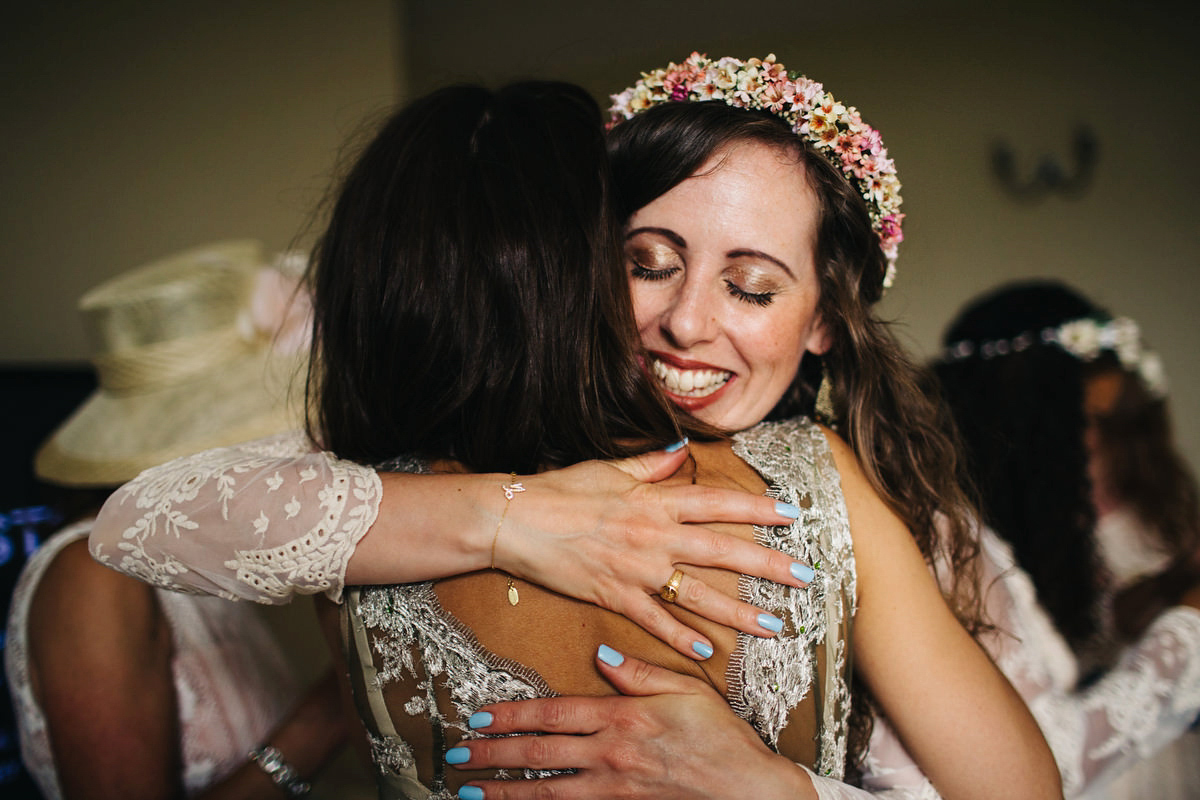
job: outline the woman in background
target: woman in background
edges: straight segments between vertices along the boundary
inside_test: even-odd
[[[307,793],[309,783],[347,740],[332,670],[305,692],[266,623],[254,608],[220,599],[163,591],[99,565],[87,552],[90,516],[51,536],[25,565],[14,592],[7,627],[6,670],[18,724],[22,758],[46,799],[276,798]],[[265,318],[262,332],[238,325],[265,294],[251,289],[288,279],[263,267],[257,242],[229,242],[199,248],[123,274],[86,294],[80,306],[103,337],[104,351],[95,357],[100,387],[41,448],[34,468],[40,478],[80,494],[89,489],[97,506],[105,493],[153,463],[197,448],[288,429],[292,418],[284,412],[282,380],[272,387],[266,377],[284,377],[304,360],[270,344],[275,327]]]

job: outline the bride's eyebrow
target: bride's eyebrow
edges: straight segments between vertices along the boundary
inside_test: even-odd
[[[639,227],[628,232],[625,237],[627,241],[637,235],[644,233],[648,233],[660,235],[666,238],[678,247],[686,248],[687,244],[685,239],[673,230],[657,227]]]
[[[789,266],[781,260],[769,254],[762,251],[751,249],[736,249],[726,253],[726,258],[751,257],[759,258],[770,262],[778,266],[782,269],[793,279],[795,279],[795,275]]]

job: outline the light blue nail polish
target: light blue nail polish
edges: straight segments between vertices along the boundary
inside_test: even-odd
[[[669,453],[675,452],[686,446],[689,441],[688,437],[684,437],[683,439],[666,447],[665,451]]]
[[[763,628],[773,633],[777,633],[782,632],[783,624],[781,619],[773,615],[766,613],[760,613],[757,618],[758,625]]]
[[[779,515],[795,520],[800,516],[800,509],[793,505],[782,501],[777,501],[775,505],[775,512]]]
[[[494,721],[493,715],[488,712],[475,712],[469,717],[468,724],[471,729],[476,729],[488,727],[492,725]]]
[[[456,765],[460,765],[468,762],[470,758],[470,750],[465,747],[455,747],[446,751],[445,760],[447,764]]]
[[[482,789],[476,786],[464,785],[459,790],[457,795],[460,800],[484,800],[484,793]]]
[[[792,562],[790,569],[792,576],[797,580],[807,583],[811,583],[815,575],[812,568],[798,562]]]
[[[609,646],[601,644],[598,649],[598,656],[601,661],[606,664],[613,667],[618,667],[622,665],[624,661],[624,656]]]
[[[695,641],[692,646],[693,651],[704,659],[711,658],[714,652],[712,646],[700,641]]]

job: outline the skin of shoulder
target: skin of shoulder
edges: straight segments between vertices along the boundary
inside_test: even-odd
[[[1054,759],[1040,731],[1020,697],[951,613],[907,527],[874,491],[850,447],[830,429],[823,429],[839,471],[852,533],[857,570],[858,608],[852,637],[856,665],[886,716],[891,720],[903,743],[945,798],[1061,798],[1061,783]]]
[[[45,713],[61,787],[65,797],[130,798],[181,796],[176,702],[171,663],[173,649],[170,629],[151,587],[98,564],[90,556],[85,539],[66,545],[47,569],[34,595],[28,622],[31,685]]]

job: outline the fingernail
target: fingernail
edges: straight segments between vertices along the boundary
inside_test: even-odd
[[[494,721],[493,713],[485,712],[475,712],[469,717],[468,724],[471,729],[476,729],[488,727],[492,725]]]
[[[464,785],[458,791],[457,797],[461,800],[484,800],[484,793],[482,788],[476,786]]]
[[[790,569],[792,576],[797,580],[807,583],[811,583],[815,575],[812,568],[798,562],[792,562]]]
[[[759,626],[773,633],[777,633],[782,632],[783,624],[781,619],[773,615],[766,613],[760,613],[757,618]]]
[[[714,651],[710,645],[700,641],[695,641],[692,646],[693,651],[704,659],[708,659],[713,655]]]
[[[684,437],[683,439],[666,447],[665,451],[669,453],[675,452],[686,446],[689,441],[688,437]]]
[[[618,667],[622,665],[624,661],[624,656],[607,645],[601,644],[598,649],[598,656],[601,661],[606,664],[613,667]]]
[[[782,501],[777,501],[775,505],[775,512],[779,515],[795,520],[800,516],[800,509],[793,505]]]
[[[447,764],[458,765],[468,762],[470,758],[470,750],[465,747],[455,747],[446,751],[445,760]]]

